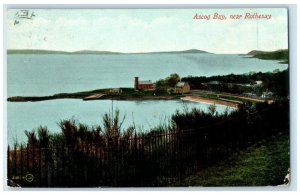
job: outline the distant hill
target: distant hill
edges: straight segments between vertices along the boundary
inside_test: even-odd
[[[187,50],[181,51],[171,51],[155,52],[137,53],[125,53],[117,52],[103,51],[85,50],[76,51],[72,52],[62,51],[44,50],[34,50],[30,49],[18,50],[13,49],[11,50],[7,50],[7,54],[96,54],[94,55],[103,54],[160,54],[167,53],[172,54],[172,53],[176,54],[183,53],[210,53],[205,51],[194,49]]]
[[[188,49],[190,50],[176,51],[169,51],[153,52],[145,52],[145,54],[170,54],[174,53],[172,54],[188,53],[206,53],[208,54],[209,52],[201,50],[195,49]]]
[[[7,50],[7,54],[69,54],[69,52],[61,51],[44,50],[35,50],[31,49],[19,50],[11,49],[13,50]]]
[[[282,50],[272,51],[263,51],[255,50],[251,51],[246,55],[253,55],[254,59],[255,58],[266,60],[282,60],[284,64],[285,63],[288,63],[289,55],[288,50],[286,49]]]
[[[86,50],[79,50],[81,51],[69,52],[72,54],[121,54],[123,53],[117,52],[103,51]]]
[[[79,51],[71,52],[63,51],[45,50],[36,50],[27,49],[23,50],[7,50],[7,54],[122,54],[117,52],[101,51],[83,50]]]
[[[188,50],[180,51],[178,52],[185,53],[209,53],[209,52],[201,50],[195,49],[192,49]]]
[[[248,53],[246,54],[249,55],[254,55],[267,53],[269,52],[257,50],[253,50]]]

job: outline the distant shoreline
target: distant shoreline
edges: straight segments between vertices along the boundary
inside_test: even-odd
[[[91,94],[91,96],[95,96],[95,98],[86,98],[90,96],[67,94],[56,94],[58,95],[48,96],[15,96],[9,97],[8,96],[7,101],[12,102],[34,102],[51,100],[62,99],[80,99],[84,101],[103,100],[127,100],[131,101],[156,100],[177,100],[181,99],[182,100],[201,103],[212,104],[216,104],[231,107],[238,108],[238,103],[231,102],[213,99],[191,96],[176,96],[172,95],[166,96],[168,95],[146,96],[123,96],[117,95],[113,96],[111,95]]]
[[[100,100],[153,100],[167,100],[180,99],[181,95],[145,95],[123,94],[109,94],[105,93],[106,89],[98,89],[100,90],[87,91],[83,92],[71,93],[64,93],[56,94],[48,96],[15,96],[9,97],[8,96],[7,101],[12,102],[30,102],[43,101],[59,99],[81,99],[85,101]]]
[[[89,99],[85,99],[86,96],[66,95],[54,95],[52,96],[15,96],[9,97],[8,96],[7,101],[12,102],[30,102],[43,101],[59,99],[81,99],[85,101],[100,100],[169,100],[180,99],[179,97],[175,96],[164,96],[166,95],[160,96],[106,96],[99,98]]]
[[[116,55],[137,54],[202,54],[200,53],[207,54],[212,54],[212,53],[205,51],[196,49],[192,49],[179,51],[164,51],[144,52],[127,52],[129,53],[121,52],[105,51],[89,50],[69,51],[62,51],[50,50],[30,49],[8,49],[7,52],[7,54],[37,54],[35,55],[44,54],[55,54],[74,55],[105,55],[109,54]]]
[[[13,102],[32,102],[52,100],[61,99],[80,99],[84,101],[103,100],[127,100],[131,101],[136,100],[134,101],[153,100],[179,100],[179,99],[187,101],[203,103],[211,104],[215,104],[222,105],[230,107],[238,108],[239,103],[215,99],[205,98],[197,96],[193,96],[181,94],[148,95],[123,94],[105,94],[105,90],[107,91],[109,89],[98,89],[100,90],[86,91],[87,92],[67,93],[56,94],[49,96],[16,96],[8,97],[6,101]]]

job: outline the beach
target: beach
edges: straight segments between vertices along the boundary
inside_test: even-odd
[[[197,102],[205,103],[210,104],[217,104],[226,106],[231,107],[237,108],[239,104],[237,103],[225,101],[213,99],[211,99],[195,96],[186,96],[181,98],[183,100]]]

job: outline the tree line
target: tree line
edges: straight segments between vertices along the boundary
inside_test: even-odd
[[[212,81],[216,81],[220,82],[220,91],[228,92],[241,93],[247,90],[244,88],[246,87],[235,85],[233,89],[229,89],[228,86],[230,84],[253,84],[257,81],[263,81],[263,90],[268,90],[272,92],[277,96],[282,97],[288,97],[289,93],[289,69],[283,71],[275,70],[272,72],[263,73],[261,72],[252,72],[248,74],[234,75],[236,74],[222,75],[207,77],[202,76],[196,77],[191,76],[189,77],[184,77],[180,79],[183,81],[188,82],[192,90],[201,89],[208,89],[204,84]]]

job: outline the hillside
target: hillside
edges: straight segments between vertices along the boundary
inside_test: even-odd
[[[83,50],[79,51],[71,52],[63,51],[45,50],[37,50],[26,49],[22,50],[7,50],[7,54],[122,54],[117,52],[101,51]]]
[[[190,50],[176,51],[169,51],[155,52],[148,52],[151,54],[157,54],[168,53],[172,54],[171,53],[179,54],[177,53],[209,53],[209,52],[201,50],[195,49],[188,49]]]
[[[288,63],[289,55],[289,53],[287,49],[283,49],[285,50],[280,50],[269,52],[265,51],[261,51],[255,50],[251,51],[246,55],[253,55],[254,59],[255,58],[266,60],[279,60],[284,61],[281,63]]]
[[[26,49],[22,50],[11,49],[7,50],[7,54],[92,54],[96,55],[107,54],[171,54],[190,53],[210,53],[202,50],[193,49],[180,51],[170,51],[154,52],[136,53],[123,53],[119,52],[103,51],[87,50],[83,50],[71,52],[63,51],[45,50],[40,50]]]
[[[179,186],[203,186],[207,187],[226,186],[255,186],[278,185],[283,184],[285,176],[290,165],[289,162],[289,139],[288,135],[279,135],[266,140],[264,140],[250,147],[246,151],[242,151],[234,154],[226,160],[205,170],[202,170],[188,177],[183,181],[177,184]]]
[[[88,50],[79,50],[81,51],[70,52],[73,54],[123,54],[119,52],[104,51],[100,51]]]
[[[14,49],[10,49],[12,50],[7,50],[7,54],[68,54],[71,52],[59,51],[47,50],[43,50],[27,49],[23,49],[25,50],[21,49],[22,50]]]
[[[249,55],[254,55],[267,53],[269,52],[258,50],[253,50],[248,53],[246,54]]]

